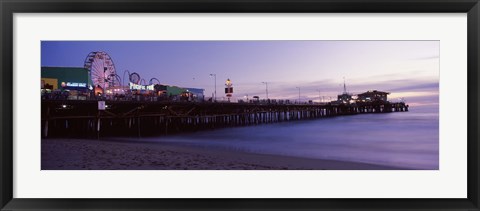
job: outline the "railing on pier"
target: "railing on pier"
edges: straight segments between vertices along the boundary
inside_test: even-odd
[[[403,103],[375,102],[337,105],[327,104],[323,105],[317,104],[262,104],[240,103],[226,103],[152,102],[106,101],[107,108],[103,111],[98,111],[97,101],[48,101],[42,101],[42,137],[82,137],[95,138],[107,136],[129,136],[134,137],[171,134],[229,127],[255,125],[297,120],[314,119],[328,117],[369,113],[383,113],[408,111],[408,105]]]

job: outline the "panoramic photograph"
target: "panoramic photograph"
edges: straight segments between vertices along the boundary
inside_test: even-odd
[[[253,40],[231,40],[199,41],[41,41],[41,159],[41,170],[439,170],[439,89],[440,41],[403,41]]]

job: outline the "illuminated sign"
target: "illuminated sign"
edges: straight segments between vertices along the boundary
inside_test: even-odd
[[[87,86],[87,84],[86,83],[72,82],[62,82],[62,86],[65,87],[63,86],[70,87],[81,87],[86,88]]]
[[[152,90],[152,91],[154,90],[154,86],[153,84],[151,85],[146,85],[148,86],[143,85],[135,84],[131,82],[129,84],[130,89],[133,90]]]
[[[98,101],[98,110],[105,110],[106,107],[105,102],[106,101]]]

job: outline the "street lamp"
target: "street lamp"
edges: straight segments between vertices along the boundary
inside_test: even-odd
[[[214,73],[210,74],[210,77],[212,77],[213,75],[214,79],[214,85],[215,89],[214,94],[214,100],[216,103],[216,96],[217,98],[216,91],[216,75],[217,74]]]
[[[104,71],[103,76],[104,77],[103,80],[103,87],[102,96],[105,97],[106,97],[106,83],[108,79],[107,80],[108,76],[106,74],[107,69],[108,71],[107,67],[104,67]]]
[[[295,87],[297,88],[299,93],[298,96],[298,103],[300,103],[300,87]]]
[[[261,83],[265,84],[266,88],[266,99],[268,100],[269,99],[268,94],[268,83],[267,82],[263,82]]]
[[[319,94],[319,103],[323,102],[322,101],[321,97],[322,99],[320,89],[317,89],[317,90]]]

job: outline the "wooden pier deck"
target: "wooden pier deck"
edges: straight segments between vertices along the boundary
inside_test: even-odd
[[[329,104],[266,104],[244,103],[218,103],[205,102],[201,103],[185,102],[146,102],[124,101],[106,101],[107,108],[103,111],[98,111],[98,101],[74,101],[42,100],[41,117],[42,137],[56,137],[95,138],[108,136],[137,137],[157,135],[166,135],[179,133],[230,127],[255,125],[288,121],[311,119],[369,113],[408,112],[408,105],[403,103],[375,102],[337,105]]]

